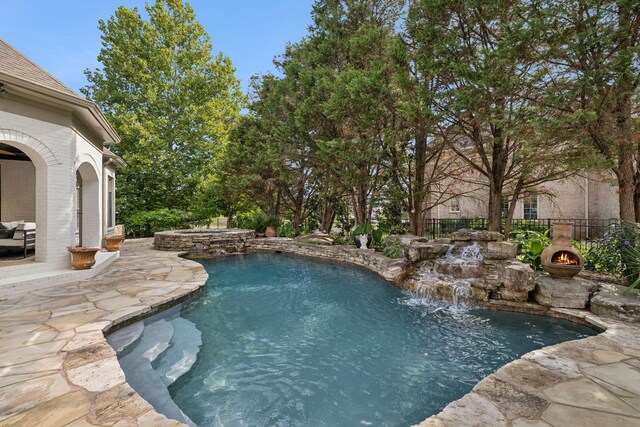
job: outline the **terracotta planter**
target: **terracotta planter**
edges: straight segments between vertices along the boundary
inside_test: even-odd
[[[104,238],[105,242],[105,247],[107,251],[112,252],[120,251],[121,247],[121,244],[124,239],[123,237],[106,237]]]
[[[268,237],[276,237],[276,231],[275,227],[269,226],[266,227],[265,236]]]
[[[95,257],[96,253],[100,250],[100,248],[90,247],[75,247],[73,248],[68,248],[68,251],[72,254],[72,259],[71,263],[73,269],[80,270],[90,269],[96,262]]]

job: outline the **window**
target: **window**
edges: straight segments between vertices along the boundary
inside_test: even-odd
[[[460,212],[460,203],[459,199],[455,198],[454,198],[450,200],[450,212],[454,213],[459,212]]]
[[[113,177],[108,177],[108,189],[107,208],[108,206],[107,215],[107,228],[113,228],[115,220],[115,181]]]
[[[524,199],[524,219],[538,219],[538,197],[535,193],[530,195],[527,195]]]
[[[506,196],[502,198],[501,209],[501,217],[504,218],[502,219],[507,218],[509,209],[510,202],[509,197]]]

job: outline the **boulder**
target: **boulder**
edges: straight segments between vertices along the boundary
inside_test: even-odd
[[[514,261],[507,264],[502,272],[502,283],[498,291],[500,295],[501,299],[516,301],[526,301],[530,292],[535,289],[536,283],[536,274],[530,266],[520,262]]]
[[[395,241],[399,242],[400,245],[403,249],[415,243],[425,243],[429,240],[425,237],[421,237],[413,235],[389,235],[385,241],[385,245],[387,246],[391,245]]]
[[[452,233],[452,240],[457,241],[466,241],[487,242],[493,241],[500,242],[504,240],[504,236],[500,232],[496,232],[481,230],[477,230],[461,229],[457,231]]]
[[[413,243],[404,249],[406,259],[411,262],[417,262],[426,260],[439,258],[445,255],[449,249],[449,245],[441,243]]]
[[[557,308],[565,308],[584,309],[589,301],[590,296],[596,291],[598,287],[596,283],[582,278],[565,279],[557,278],[553,278],[545,274],[538,277],[535,289],[534,297],[537,303],[545,306]]]
[[[514,243],[504,242],[490,241],[487,245],[487,250],[484,254],[484,259],[495,260],[503,260],[514,259],[518,252],[518,245]]]
[[[626,294],[602,292],[598,292],[592,297],[590,309],[593,313],[600,315],[609,317],[627,322],[640,323],[640,301],[637,296],[637,292]]]
[[[333,241],[329,235],[320,233],[313,233],[315,234],[298,236],[294,239],[296,242],[303,243],[321,245],[329,246],[333,245]]]

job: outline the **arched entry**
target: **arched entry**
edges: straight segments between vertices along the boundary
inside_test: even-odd
[[[94,247],[99,247],[101,243],[101,232],[100,189],[99,178],[94,166],[88,162],[84,162],[77,168],[76,177],[76,243],[81,246]]]
[[[46,236],[48,231],[47,222],[47,205],[49,199],[47,189],[49,168],[58,166],[60,164],[57,158],[46,146],[36,139],[19,131],[8,129],[0,129],[0,143],[4,147],[3,150],[13,154],[23,153],[16,156],[4,153],[6,157],[10,158],[27,156],[28,160],[12,164],[21,170],[15,173],[9,170],[16,167],[5,167],[3,175],[4,181],[4,194],[0,195],[4,203],[1,221],[22,220],[36,222],[37,233],[36,246],[36,261],[46,261],[50,253]],[[16,191],[20,191],[25,187],[24,193],[16,195]],[[20,200],[17,204],[13,204],[16,200]]]

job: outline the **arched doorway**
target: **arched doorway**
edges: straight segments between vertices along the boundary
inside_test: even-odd
[[[101,243],[101,221],[100,198],[100,189],[99,178],[95,168],[88,162],[84,162],[77,168],[76,177],[76,244],[89,247],[99,247]]]
[[[36,222],[36,166],[29,156],[16,145],[0,141],[0,222],[7,224],[15,224],[19,222]],[[24,253],[24,249],[17,248],[3,244],[0,248],[0,258],[13,257],[18,253]],[[5,238],[4,233],[0,238]],[[7,243],[16,243],[10,241]]]

